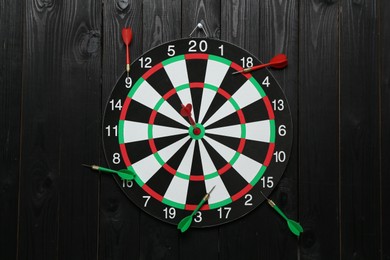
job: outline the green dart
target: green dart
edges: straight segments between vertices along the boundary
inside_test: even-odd
[[[135,176],[135,173],[127,169],[115,170],[95,165],[91,165],[81,164],[84,166],[92,169],[95,170],[104,172],[117,174],[119,177],[125,180],[133,180]]]
[[[192,222],[193,218],[193,217],[199,210],[202,206],[209,198],[211,193],[215,187],[215,185],[203,198],[200,202],[196,208],[190,215],[183,218],[179,223],[177,228],[181,230],[182,233],[184,233],[190,226]]]
[[[303,229],[301,225],[297,222],[288,218],[281,210],[272,200],[268,198],[260,191],[263,196],[267,201],[269,205],[285,219],[291,232],[297,236],[299,236],[302,231],[303,233]]]

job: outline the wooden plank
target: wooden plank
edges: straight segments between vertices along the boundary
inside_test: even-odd
[[[299,203],[301,224],[305,227],[305,231],[300,240],[302,259],[338,259],[340,250],[338,214],[339,204],[339,196],[338,192],[339,182],[339,105],[338,97],[339,84],[339,33],[338,29],[339,11],[339,3],[327,4],[327,1],[318,1],[310,0],[300,3],[300,35],[299,78],[300,87],[299,94],[299,108],[300,114],[299,127],[299,165],[300,169],[299,178],[300,183],[299,190],[300,199]]]
[[[340,167],[341,173],[340,187],[341,205],[340,209],[341,233],[341,259],[380,259],[380,192],[378,188],[380,184],[379,163],[379,92],[378,65],[379,53],[377,47],[378,43],[377,12],[376,7],[377,1],[350,1],[341,2],[342,14],[340,21],[341,32],[340,37],[340,123]]]
[[[60,99],[61,93],[61,67],[60,69],[62,50],[62,31],[59,25],[61,15],[59,6],[49,5],[36,5],[32,2],[26,2],[25,23],[25,30],[23,78],[23,88],[21,154],[20,201],[19,205],[20,209],[18,237],[18,258],[43,259],[57,259],[59,193],[58,186],[60,182],[59,162],[60,154],[59,150],[60,144],[60,130],[61,122],[60,117],[61,103]]]
[[[60,11],[60,18],[58,22],[59,30],[54,30],[59,36],[59,42],[54,42],[53,48],[62,48],[57,65],[61,68],[60,81],[60,107],[58,112],[60,119],[58,153],[59,181],[56,185],[59,192],[58,225],[58,238],[57,251],[59,259],[92,259],[97,258],[99,183],[99,179],[96,173],[80,165],[96,160],[99,156],[100,116],[97,112],[100,108],[101,85],[100,81],[101,69],[101,51],[100,47],[101,31],[101,16],[96,14],[101,13],[101,5],[95,1],[80,1],[61,2]]]
[[[0,214],[0,250],[1,254],[4,259],[16,259],[17,235],[18,207],[18,197],[20,166],[20,141],[21,115],[22,75],[23,43],[23,8],[15,4],[7,4],[4,0],[0,4],[0,33],[1,37],[0,44],[2,47],[0,51],[0,59],[1,63],[0,76],[0,139],[0,164],[3,168],[0,172],[0,203],[1,207]]]
[[[380,102],[381,124],[380,145],[381,149],[380,153],[381,157],[381,196],[382,204],[381,202],[382,217],[382,239],[381,243],[382,259],[390,260],[390,248],[386,245],[390,244],[390,179],[390,163],[388,155],[390,154],[390,95],[390,53],[389,49],[390,43],[390,25],[389,20],[387,17],[390,12],[390,1],[380,1],[378,7],[380,11],[380,33],[381,37],[380,48],[380,93]]]
[[[190,0],[182,0],[182,34],[184,38],[188,37],[198,23],[201,23],[209,36],[209,37],[218,38],[220,37],[220,15],[221,5],[220,1],[208,1],[200,0],[196,1]],[[218,259],[219,253],[219,230],[216,226],[215,228],[191,229],[185,233],[180,235],[179,239],[180,249],[180,259],[185,259],[189,260],[196,259]],[[191,35],[194,37],[205,37],[204,32],[198,29]]]
[[[112,176],[102,175],[101,178],[100,201],[99,246],[99,258],[106,259],[139,259],[139,233],[141,232],[139,218],[139,210],[124,194]],[[103,67],[102,78],[103,82],[102,97],[102,109],[101,113],[103,114],[106,104],[112,89],[116,83],[117,79],[121,76],[125,69],[125,46],[122,41],[121,32],[122,28],[130,26],[133,31],[133,38],[130,48],[131,58],[134,59],[141,54],[142,46],[142,0],[137,1],[104,1],[103,18],[104,37],[103,40]],[[106,162],[102,156],[101,162],[104,166]]]
[[[165,0],[161,1],[147,0],[143,0],[143,53],[154,47],[168,41],[180,38],[181,10],[181,3],[177,0]],[[140,259],[179,259],[179,253],[178,232],[175,226],[164,223],[149,215],[142,213],[140,220],[140,228],[143,232],[140,232]]]
[[[36,5],[30,2],[26,4],[25,57],[23,80],[22,137],[20,195],[20,212],[18,257],[34,259],[55,259],[59,256],[67,258],[78,256],[85,258],[96,258],[98,189],[97,179],[82,169],[81,164],[85,159],[98,155],[96,142],[99,135],[96,110],[99,106],[99,76],[100,71],[99,32],[95,30],[99,25],[100,16],[95,16],[95,7],[91,2],[82,1],[59,5],[50,4]],[[87,5],[92,8],[92,13],[77,4]],[[98,98],[89,99],[92,95]]]
[[[193,30],[199,22],[203,25],[205,30],[210,38],[220,38],[221,3],[220,1],[190,0],[182,0],[182,37],[184,38],[189,37]],[[192,37],[204,37],[206,36],[202,30],[198,29],[193,32]]]
[[[236,44],[248,50],[264,62],[277,53],[284,52],[290,57],[290,65],[288,69],[281,71],[272,71],[277,80],[284,86],[291,110],[294,122],[297,118],[297,79],[297,61],[298,55],[296,34],[297,34],[297,1],[289,1],[282,3],[275,1],[227,1],[222,7],[221,35],[223,39]],[[268,259],[294,259],[297,255],[297,241],[285,226],[285,222],[276,215],[265,203],[257,209],[240,220],[221,228],[221,256],[225,259],[257,259],[261,258]],[[297,147],[295,142],[289,164],[283,178],[273,194],[272,197],[290,217],[296,216],[297,204],[296,191],[297,179]]]

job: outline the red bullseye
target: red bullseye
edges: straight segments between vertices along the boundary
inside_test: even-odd
[[[199,135],[201,132],[200,128],[195,128],[194,127],[193,132],[195,135]]]

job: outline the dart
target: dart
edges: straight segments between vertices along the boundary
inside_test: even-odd
[[[263,64],[247,68],[244,69],[239,71],[234,72],[231,74],[246,73],[263,68],[268,67],[274,68],[277,69],[281,69],[287,66],[288,62],[287,57],[285,54],[279,54],[275,56],[267,63]]]
[[[133,180],[135,176],[135,173],[127,169],[115,170],[95,165],[91,165],[81,164],[84,166],[92,169],[95,170],[104,172],[117,174],[119,177],[125,180]]]
[[[184,233],[190,226],[192,222],[194,216],[199,210],[202,206],[209,198],[212,191],[214,190],[215,186],[203,197],[203,198],[200,202],[196,208],[190,215],[183,218],[179,223],[177,228],[181,230],[182,233]]]
[[[126,69],[128,75],[130,71],[130,57],[129,46],[131,42],[132,38],[132,30],[130,27],[126,27],[122,29],[122,37],[124,44],[125,42],[126,48]]]
[[[288,218],[281,210],[272,200],[268,198],[260,191],[262,195],[267,201],[270,206],[280,215],[285,219],[290,230],[294,235],[299,236],[302,231],[303,233],[303,229],[301,225],[297,222]]]
[[[182,109],[180,110],[180,114],[184,117],[188,117],[190,123],[194,130],[193,130],[195,135],[199,135],[200,133],[200,129],[197,127],[195,122],[192,116],[192,112],[191,114],[192,109],[192,105],[191,104],[187,104],[185,107],[182,103]]]

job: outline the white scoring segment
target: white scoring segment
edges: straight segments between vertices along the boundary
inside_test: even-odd
[[[162,97],[145,79],[140,85],[137,90],[131,98],[136,101],[146,106],[151,109],[154,109],[157,104],[162,98]],[[164,101],[158,109],[158,113],[162,114],[183,125],[184,126],[188,127],[189,123],[180,115],[178,111],[173,108],[168,102]]]
[[[262,166],[262,164],[242,154],[241,154],[233,165],[233,168],[249,183],[254,179],[260,170]]]
[[[182,204],[186,204],[186,200],[188,192],[188,190],[189,180],[184,179],[176,176],[174,176],[172,180],[169,185],[169,186],[164,195],[164,199],[165,198],[174,202]]]
[[[214,134],[224,136],[237,138],[241,138],[242,130],[242,128],[240,124],[236,125],[221,127],[211,129],[207,129],[207,134]]]
[[[186,63],[185,59],[183,59],[168,64],[163,66],[174,88],[187,84],[189,84],[189,80],[188,75]],[[185,88],[178,92],[177,93],[183,105],[189,104],[193,104],[192,103],[191,93],[189,88]]]
[[[218,175],[214,177],[209,179],[205,179],[206,191],[209,192],[215,185],[215,188],[209,198],[208,203],[211,204],[217,203],[230,198],[230,196],[220,176]],[[201,157],[202,167],[204,174],[217,172],[217,170],[214,165],[211,158],[204,145],[202,141],[203,140],[199,140],[199,145],[200,153]]]
[[[249,184],[253,180],[261,168],[262,164],[244,155],[245,154],[240,154],[238,158],[232,166]],[[205,140],[224,158],[228,163],[236,152],[236,151],[226,146],[211,138],[205,137]]]
[[[244,126],[246,126],[246,139],[256,141],[269,143],[270,142],[271,134],[271,127],[270,120],[265,120],[261,121],[248,123]]]
[[[133,164],[132,166],[138,177],[145,183],[159,170],[162,166],[157,159],[154,154],[152,154]],[[184,144],[191,137],[187,136],[166,147],[159,151],[158,152],[159,155],[164,162],[167,162]]]
[[[145,123],[130,121],[124,121],[123,130],[124,143],[128,143],[146,140],[149,140],[148,133],[149,124]],[[153,125],[152,130],[153,138],[158,138],[171,136],[175,135],[184,134],[188,132],[188,130],[171,127],[157,125]]]
[[[240,87],[238,87],[238,90],[230,97],[235,101],[239,107],[241,109],[261,99],[262,97],[257,89],[249,79]],[[227,100],[204,124],[205,127],[214,123],[220,120],[236,111],[230,101]]]
[[[201,103],[200,105],[199,118],[194,120],[198,120],[198,122],[202,123],[204,117],[209,108],[212,101],[216,93],[216,92],[210,89],[206,88],[204,88],[202,94]]]
[[[204,145],[202,140],[199,140],[199,147],[201,159],[201,161],[203,173],[205,175],[213,173],[217,171],[213,162],[211,158]]]
[[[246,135],[245,134],[245,139],[250,140],[268,143],[270,142],[271,134],[271,127],[270,120],[264,120],[260,121],[247,123],[244,125],[246,129],[245,131]],[[242,138],[242,126],[239,124],[235,125],[207,129],[207,134],[213,134],[230,137],[237,138]]]

